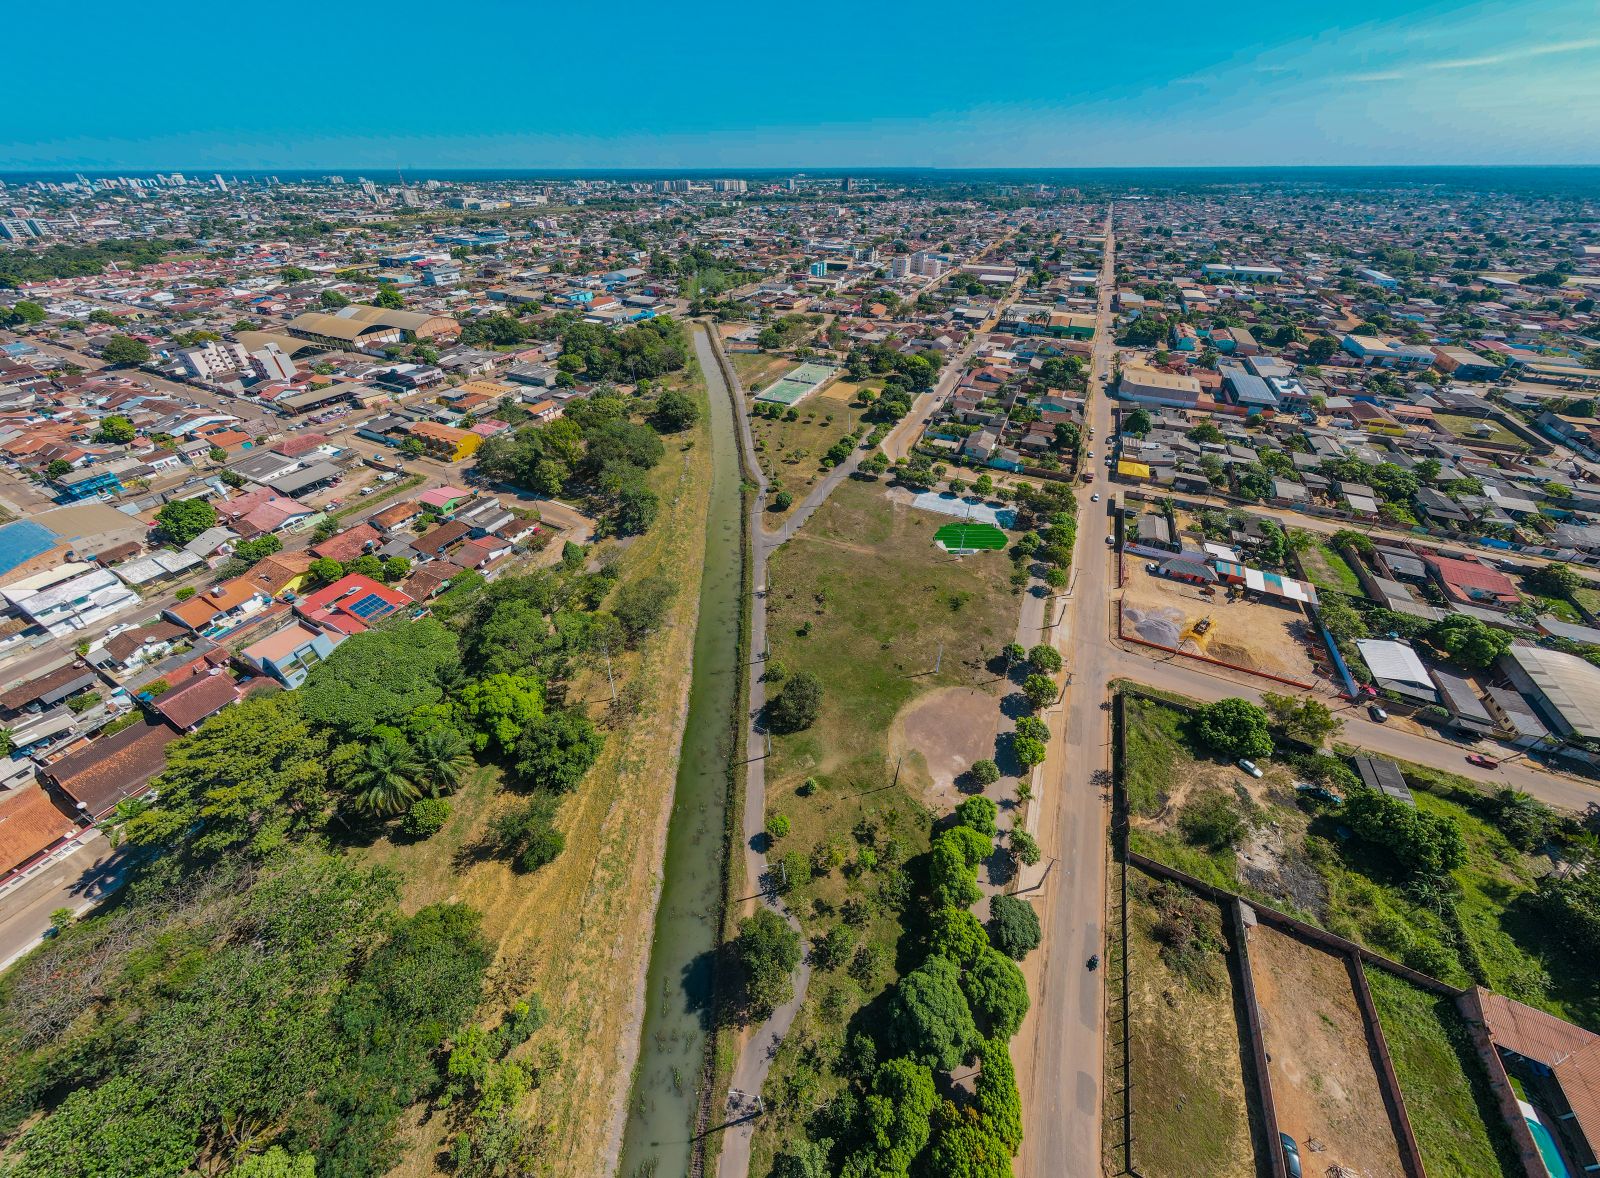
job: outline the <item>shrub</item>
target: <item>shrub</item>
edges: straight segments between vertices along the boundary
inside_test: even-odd
[[[773,813],[768,816],[765,823],[765,829],[767,834],[774,839],[781,838],[789,834],[791,827],[791,821],[788,816],[780,813]]]
[[[1178,827],[1189,842],[1215,850],[1233,846],[1245,833],[1247,824],[1233,795],[1225,789],[1212,788],[1201,791],[1185,802],[1178,819]]]
[[[800,937],[784,919],[771,909],[763,907],[741,922],[739,933],[733,944],[734,955],[744,973],[743,998],[752,1014],[762,1017],[792,996],[792,974],[800,959]]]
[[[402,823],[404,834],[415,839],[426,839],[439,832],[447,822],[451,814],[450,804],[442,798],[421,798],[411,804]]]

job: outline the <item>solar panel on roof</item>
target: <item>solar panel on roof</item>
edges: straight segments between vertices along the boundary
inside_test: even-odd
[[[348,611],[364,621],[369,621],[393,611],[394,607],[391,603],[374,593],[368,593],[363,596],[353,603],[345,607]]]

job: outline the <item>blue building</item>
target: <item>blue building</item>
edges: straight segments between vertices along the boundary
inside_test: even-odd
[[[71,472],[54,481],[57,491],[56,502],[66,504],[97,498],[108,498],[121,493],[124,489],[116,472],[106,467],[92,467]]]

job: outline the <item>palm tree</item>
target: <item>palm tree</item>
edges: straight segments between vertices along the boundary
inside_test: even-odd
[[[415,782],[419,768],[417,758],[403,737],[385,734],[364,747],[360,760],[351,778],[356,791],[355,800],[358,809],[369,814],[381,816],[393,815],[404,810],[422,794]]]
[[[428,730],[419,737],[414,751],[419,772],[418,777],[430,795],[435,796],[454,791],[462,774],[473,763],[465,742],[456,731],[440,727]]]

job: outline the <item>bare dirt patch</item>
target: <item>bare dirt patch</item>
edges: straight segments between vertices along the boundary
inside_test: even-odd
[[[1249,935],[1250,954],[1279,1128],[1298,1142],[1306,1174],[1321,1174],[1340,1164],[1364,1178],[1403,1178],[1404,1169],[1367,1044],[1364,1026],[1344,961],[1325,951],[1259,924]]]
[[[890,731],[889,750],[891,758],[915,750],[919,755],[928,777],[923,800],[930,808],[942,813],[962,800],[956,782],[976,760],[994,757],[998,711],[993,694],[975,688],[951,687],[937,690],[915,700],[898,714]]]
[[[1152,575],[1131,562],[1123,597],[1125,628],[1143,639],[1239,666],[1307,682],[1311,681],[1315,668],[1305,644],[1312,635],[1305,618],[1295,610],[1261,602],[1241,599],[1230,601],[1222,588],[1207,598],[1196,587]],[[1195,627],[1209,617],[1211,625],[1202,632]]]

